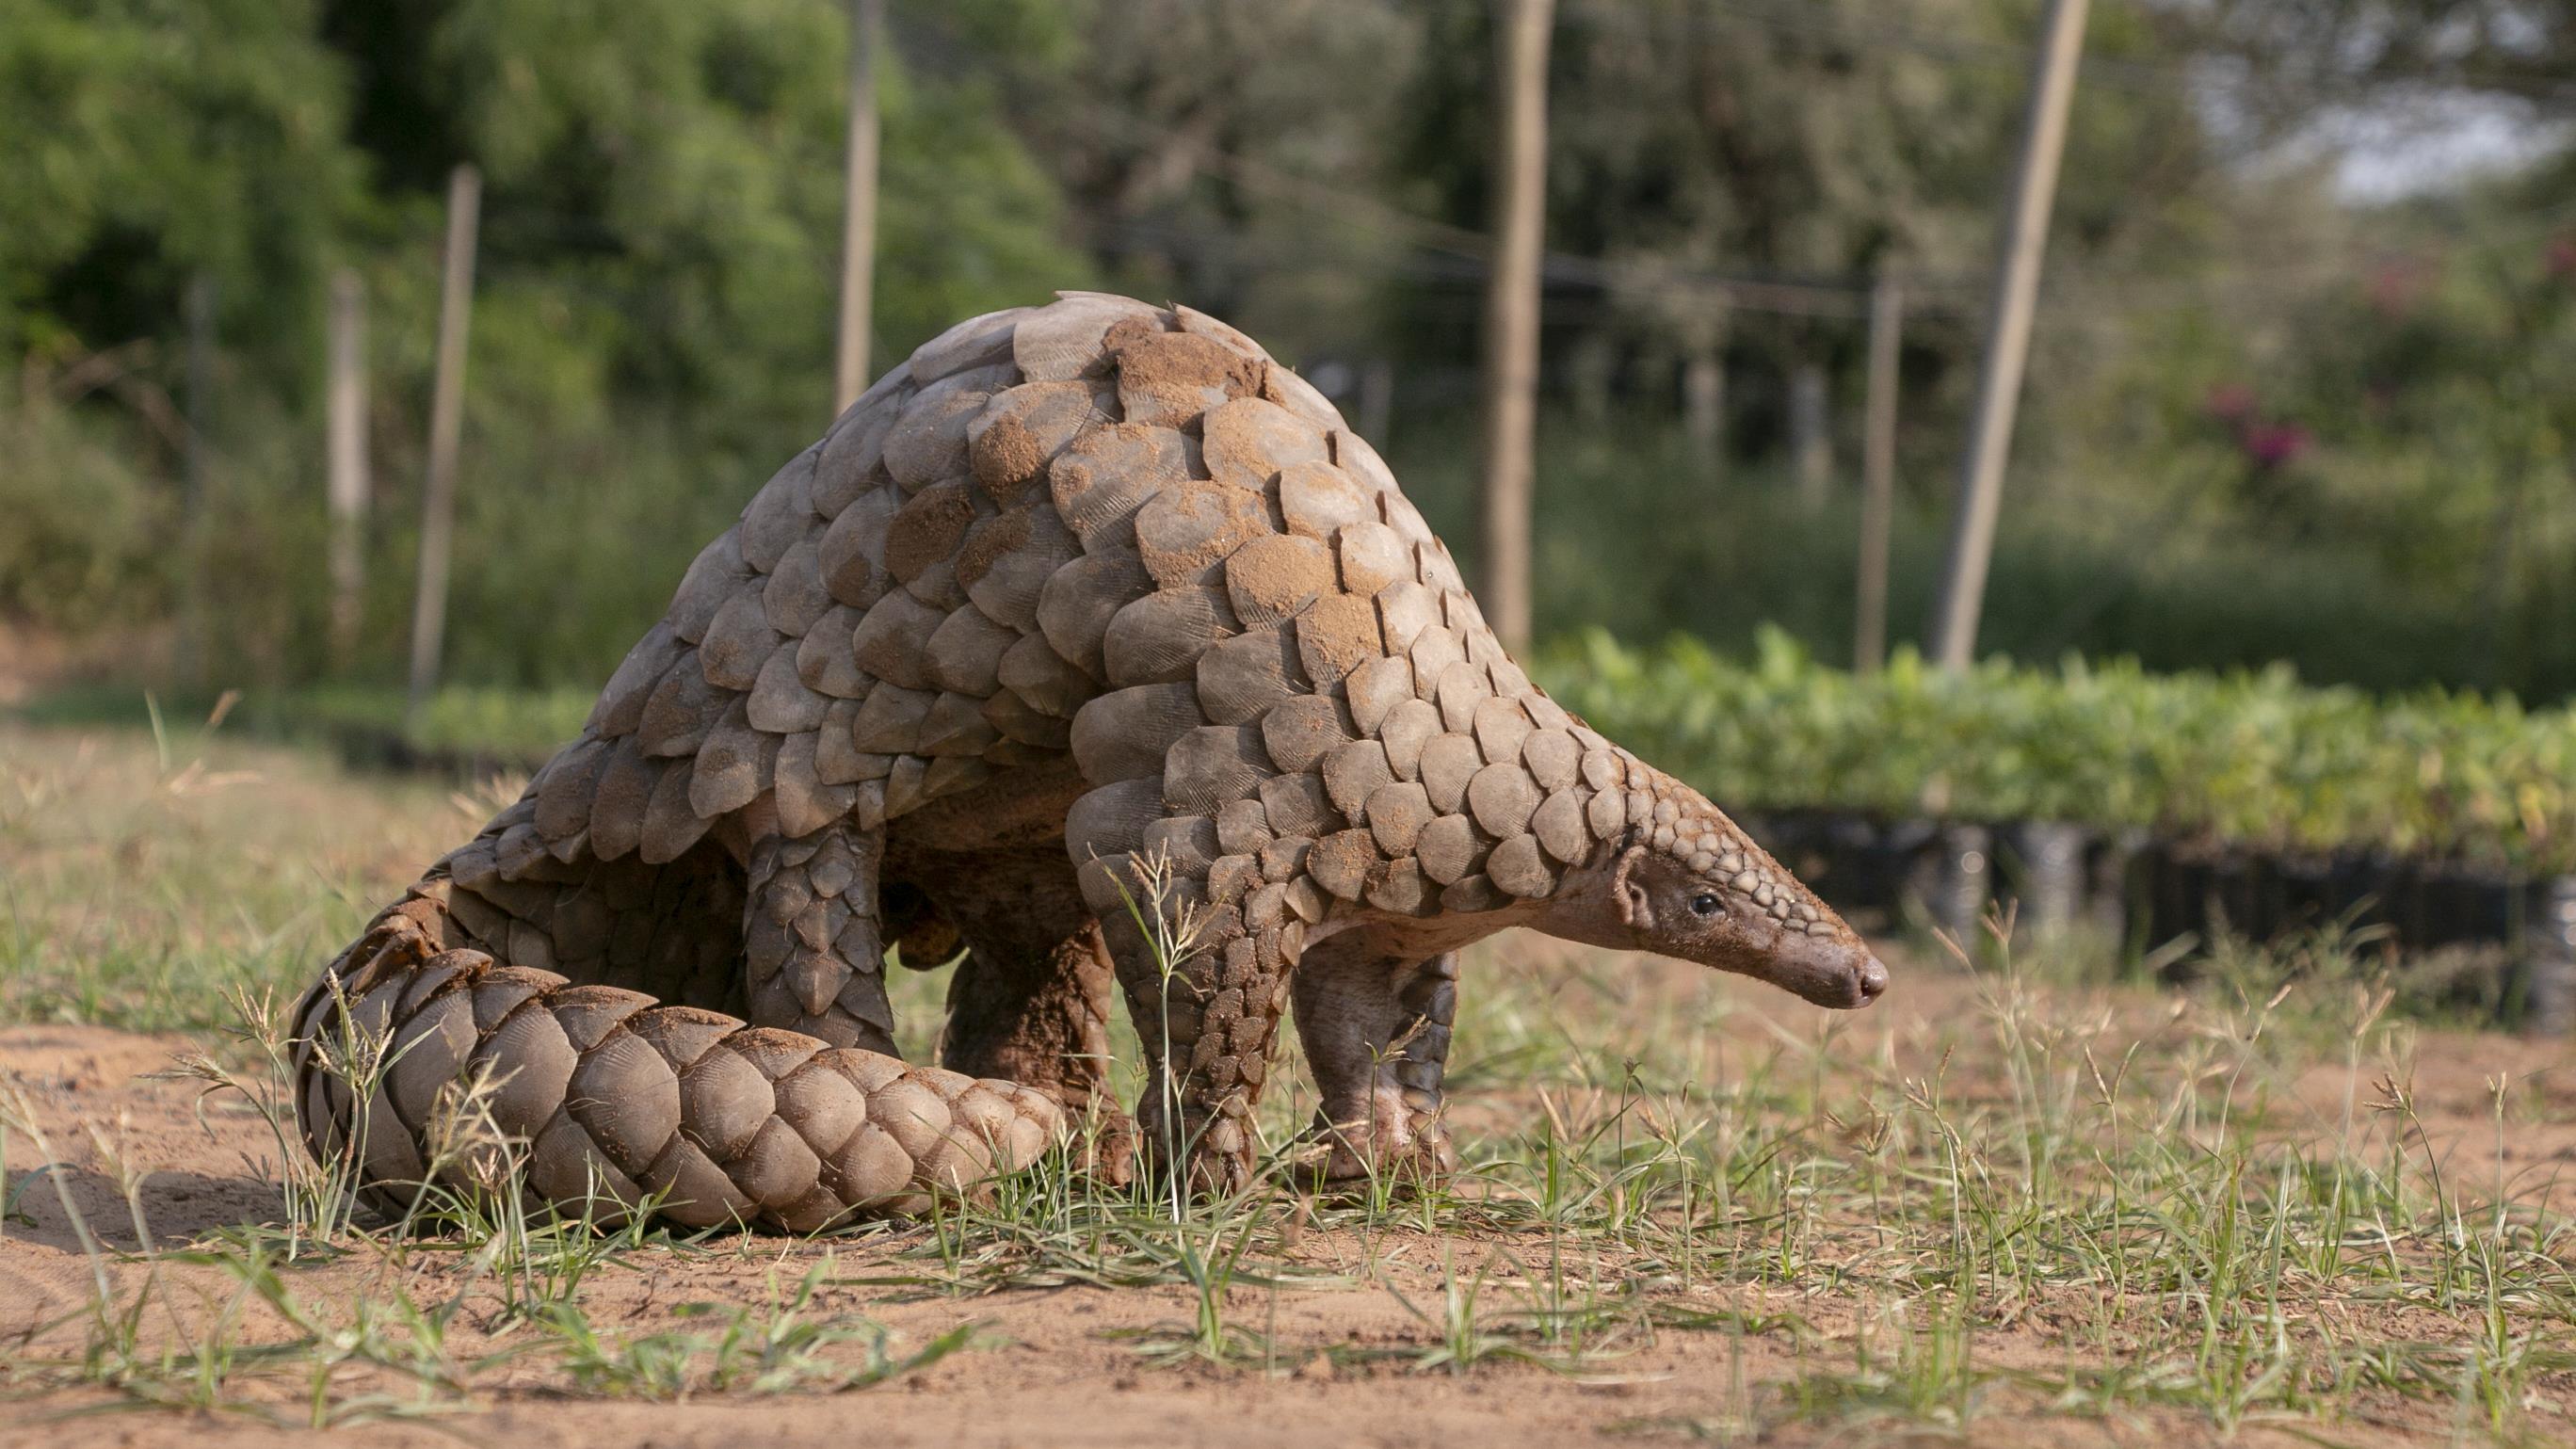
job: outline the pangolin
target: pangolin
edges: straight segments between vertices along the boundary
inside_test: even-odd
[[[1292,1009],[1317,1087],[1328,1177],[1448,1166],[1441,1092],[1461,947],[1511,926],[1748,973],[1830,1007],[1866,1006],[1888,978],[1863,941],[1701,795],[1603,738],[1536,688],[1487,627],[1455,564],[1379,457],[1318,391],[1233,327],[1187,307],[1071,292],[1048,304],[972,318],[919,347],[770,480],[684,574],[668,611],[613,672],[584,728],[479,835],[439,861],[327,968],[298,1011],[297,1111],[314,1152],[351,1162],[380,1203],[466,1168],[433,1146],[459,1083],[475,1082],[491,1125],[521,1146],[524,1192],[566,1210],[810,1231],[855,1215],[907,1212],[1032,1162],[1076,1120],[1117,1123],[1158,1167],[1224,1191],[1258,1170],[1252,1117],[1281,1017]],[[962,945],[936,1068],[897,1056],[884,962],[937,964]],[[1132,1128],[1103,1097],[1114,981],[1138,1026],[1147,1080]],[[352,1071],[368,1040],[387,1048],[380,1072]]]

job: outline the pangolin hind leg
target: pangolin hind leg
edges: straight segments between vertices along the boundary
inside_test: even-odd
[[[763,838],[751,847],[744,935],[747,1017],[755,1024],[799,1032],[826,1042],[896,1056],[894,1021],[883,978],[885,945],[878,891],[885,841],[882,830],[863,828],[845,818],[798,839]]]
[[[1330,1147],[1323,1174],[1329,1183],[1388,1176],[1436,1179],[1454,1167],[1455,1155],[1443,1122],[1441,1086],[1456,1008],[1457,954],[1452,952],[1416,961],[1372,951],[1358,933],[1333,938],[1308,951],[1294,973],[1292,991],[1299,1036],[1321,1095],[1315,1130]]]
[[[949,963],[958,955],[963,943],[956,929],[938,910],[928,897],[907,881],[889,876],[880,882],[879,901],[885,935],[901,965],[915,971],[929,971]]]
[[[1116,977],[1105,944],[1060,842],[926,858],[917,863],[917,877],[942,918],[952,923],[969,950],[952,979],[939,1060],[945,1068],[971,1075],[1003,1078],[1049,1093],[1077,1120],[1092,1118],[1116,1138],[1125,1116],[1105,1092],[1110,1058],[1109,1022]]]

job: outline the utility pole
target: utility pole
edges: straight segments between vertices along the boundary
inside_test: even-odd
[[[844,234],[835,393],[835,416],[846,410],[868,386],[879,145],[879,110],[876,82],[876,58],[882,36],[884,0],[850,0],[849,98],[847,120]]]
[[[1546,150],[1546,82],[1553,0],[1495,0],[1498,81],[1495,242],[1485,310],[1483,599],[1492,612],[1491,623],[1507,648],[1526,645],[1531,627],[1531,527]]]
[[[1862,675],[1874,674],[1883,665],[1886,653],[1889,558],[1891,544],[1903,296],[1901,286],[1882,273],[1873,286],[1870,302],[1863,484],[1856,594],[1854,669]]]
[[[409,725],[438,683],[455,515],[455,473],[461,434],[467,344],[479,213],[480,175],[473,165],[461,163],[451,171],[431,423],[413,623],[406,721]]]
[[[363,528],[371,494],[367,446],[367,384],[365,354],[365,301],[362,283],[354,270],[342,269],[333,275],[330,300],[326,391],[329,535],[328,568],[332,588],[330,636],[334,664],[344,670],[353,659],[360,626],[363,583]]]
[[[1707,479],[1717,481],[1723,473],[1727,400],[1724,353],[1729,330],[1729,315],[1726,295],[1722,288],[1711,288],[1706,295],[1690,297],[1681,336],[1684,353],[1681,376],[1681,394],[1684,434]]]
[[[1360,367],[1357,406],[1360,436],[1382,450],[1386,447],[1390,432],[1394,375],[1391,362],[1382,357],[1370,359]]]
[[[1829,412],[1829,381],[1824,364],[1802,347],[1790,370],[1788,394],[1789,432],[1796,491],[1799,504],[1808,511],[1820,510],[1830,496],[1833,468]]]
[[[217,299],[217,285],[212,275],[201,271],[190,278],[183,301],[186,330],[183,477],[181,536],[183,574],[180,625],[177,640],[177,673],[184,684],[203,684],[207,662],[208,631],[204,581],[205,543]]]
[[[1946,669],[1965,669],[1973,661],[1982,604],[2000,508],[2001,488],[2024,371],[2045,246],[2090,0],[2049,0],[2035,63],[2024,136],[2004,228],[1991,319],[1967,453],[1963,462],[1936,625],[1935,660]]]

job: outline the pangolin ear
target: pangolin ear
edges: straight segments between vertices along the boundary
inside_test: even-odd
[[[1646,854],[1645,847],[1633,844],[1621,853],[1614,868],[1611,886],[1623,924],[1642,933],[1653,926],[1653,914],[1649,895],[1644,886],[1633,878],[1633,871]]]

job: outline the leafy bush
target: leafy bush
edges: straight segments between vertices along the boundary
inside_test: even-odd
[[[0,405],[0,534],[0,616],[72,633],[108,622],[147,618],[167,603],[166,553],[172,513],[166,491],[153,486],[122,452],[89,435],[70,411],[36,398],[18,406]]]
[[[2511,699],[2429,690],[2381,701],[2355,689],[2302,686],[2289,669],[2153,675],[2134,663],[2068,661],[2053,671],[1993,662],[1963,675],[1940,672],[1904,650],[1875,678],[1822,666],[1780,630],[1765,630],[1750,662],[1733,661],[1690,639],[1634,650],[1597,631],[1542,655],[1538,671],[1558,698],[1604,731],[1733,808],[1833,807],[1889,816],[2064,820],[2285,851],[2371,850],[2536,872],[2576,869],[2576,710],[2527,711]]]

